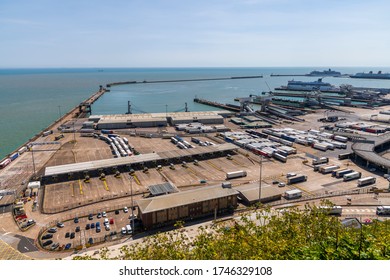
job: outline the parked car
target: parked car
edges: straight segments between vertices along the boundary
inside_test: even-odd
[[[123,208],[124,213],[128,213],[128,208],[126,207]]]
[[[86,225],[85,229],[88,230],[90,229],[90,224],[86,224]]]
[[[53,234],[49,234],[51,233],[47,234],[46,234],[42,236],[42,240],[51,239],[53,236]]]
[[[107,217],[107,215],[105,211],[102,212],[102,217]]]
[[[122,227],[121,232],[123,235],[126,235],[127,232],[125,227]]]
[[[52,240],[48,240],[46,241],[42,244],[44,247],[49,245],[53,243],[53,241]]]
[[[80,230],[80,226],[77,226],[75,230],[75,232],[79,232]]]
[[[91,229],[93,229],[95,228],[95,223],[91,223],[91,227],[90,225]]]
[[[64,226],[64,224],[60,222],[58,222],[57,225],[58,228],[63,228]]]
[[[78,223],[79,221],[80,220],[76,217],[75,219],[74,217],[74,223]]]
[[[97,233],[101,232],[101,230],[100,226],[96,226],[96,231]]]
[[[115,210],[115,214],[118,215],[119,214],[119,210]]]
[[[101,218],[102,216],[103,215],[99,212],[97,215],[97,218]]]
[[[65,238],[69,238],[70,236],[70,232],[66,232],[65,237]]]
[[[70,243],[66,244],[66,245],[64,249],[65,250],[69,250],[71,247],[71,243]]]
[[[70,235],[70,239],[71,239],[75,238],[75,233],[73,231]]]
[[[106,224],[105,226],[105,230],[108,231],[110,231],[110,227],[109,224]]]
[[[93,214],[89,214],[88,219],[89,220],[93,220]]]
[[[50,233],[56,233],[57,232],[57,228],[51,228],[47,231]]]
[[[92,245],[93,243],[93,238],[91,236],[88,241],[88,243]]]
[[[109,221],[109,224],[112,224],[110,225],[114,224],[114,219],[112,217]]]
[[[281,182],[278,184],[278,187],[285,187],[285,183]]]
[[[54,250],[58,248],[59,247],[59,243],[53,243],[50,248],[52,250]]]

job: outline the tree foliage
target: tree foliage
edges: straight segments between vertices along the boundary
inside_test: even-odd
[[[293,209],[276,214],[268,209],[254,210],[256,215],[251,214],[243,215],[239,220],[235,220],[228,226],[224,223],[209,227],[200,227],[196,237],[190,240],[182,223],[179,224],[176,230],[151,236],[138,243],[122,247],[120,256],[115,259],[150,260],[258,260],[264,259],[271,260],[347,260],[362,259],[369,260],[390,259],[390,221],[383,222],[375,220],[372,224],[364,225],[360,228],[343,227],[338,217],[328,215],[321,209],[314,207],[308,207],[304,210]],[[103,258],[108,259],[107,251],[104,251]],[[90,257],[76,257],[80,259],[90,259]]]

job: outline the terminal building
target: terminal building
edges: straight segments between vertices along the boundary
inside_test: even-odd
[[[149,229],[173,224],[177,221],[186,221],[198,218],[220,214],[227,213],[234,210],[237,206],[237,198],[238,192],[231,188],[225,188],[220,185],[210,186],[192,190],[180,192],[139,200],[138,205],[139,217],[142,221],[144,228]]]
[[[165,127],[169,124],[173,126],[179,124],[195,123],[195,122],[203,124],[223,124],[224,120],[224,117],[232,115],[233,113],[229,111],[208,111],[204,112],[179,112],[157,113],[133,114],[103,115],[93,115],[89,117],[89,121],[95,123],[96,129],[117,129],[136,128],[159,127]]]

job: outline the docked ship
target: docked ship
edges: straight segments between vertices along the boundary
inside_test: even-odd
[[[322,81],[322,77],[316,81],[312,82],[294,81],[295,80],[288,81],[288,82],[287,86],[281,88],[286,90],[303,91],[335,91],[338,89],[337,88],[329,83],[326,83]]]
[[[309,76],[326,76],[337,77],[341,76],[341,72],[336,71],[329,69],[328,70],[320,71],[316,71],[318,70],[313,71],[306,75]]]
[[[390,79],[390,73],[382,73],[382,71],[378,71],[378,73],[374,73],[371,71],[367,73],[358,73],[354,75],[350,75],[351,78],[357,78],[374,79]]]

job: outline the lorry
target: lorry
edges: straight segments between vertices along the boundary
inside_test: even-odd
[[[286,191],[284,196],[285,196],[286,199],[294,199],[302,197],[302,191],[298,189],[294,189],[292,190]]]
[[[337,170],[332,172],[332,176],[337,178],[341,178],[346,174],[354,172],[354,170],[350,169],[343,169],[341,170]]]
[[[320,157],[322,158],[314,159],[312,161],[312,165],[315,165],[327,163],[329,162],[329,159],[326,157]]]
[[[339,166],[335,165],[332,165],[328,166],[324,166],[319,169],[319,172],[323,174],[333,173],[331,172],[333,171],[340,168]]]
[[[284,163],[286,163],[287,159],[287,157],[282,155],[279,153],[274,153],[273,156],[274,158]]]
[[[376,210],[376,214],[379,215],[390,215],[390,206],[378,206]]]
[[[323,211],[324,212],[329,215],[341,215],[342,213],[342,207],[340,206],[319,206],[319,210]]]
[[[356,179],[359,179],[361,177],[361,173],[359,172],[353,172],[351,173],[350,173],[343,175],[343,179],[344,181],[348,181]]]
[[[345,143],[348,141],[348,138],[343,136],[335,135],[333,138],[334,140]]]
[[[367,177],[359,179],[358,180],[357,184],[358,186],[359,187],[365,186],[367,185],[374,184],[376,181],[376,179],[377,178],[369,176],[371,177]]]
[[[236,178],[245,177],[247,176],[247,172],[242,170],[238,171],[235,171],[226,173],[226,179],[232,179]]]
[[[288,185],[307,181],[307,176],[302,174],[298,174],[298,175],[290,177],[287,178],[287,183]]]
[[[314,145],[313,143],[313,148],[316,149],[323,151],[327,151],[328,149],[328,145],[323,144],[319,143],[315,143]]]

